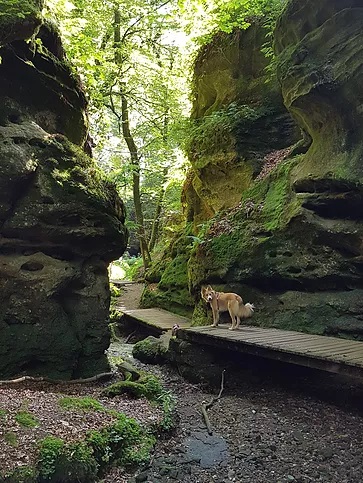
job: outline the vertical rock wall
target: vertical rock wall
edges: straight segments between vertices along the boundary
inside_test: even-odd
[[[277,72],[285,104],[311,143],[306,153],[281,162],[275,169],[256,180],[245,193],[241,206],[216,218],[206,235],[206,241],[199,246],[189,262],[190,281],[196,293],[202,283],[210,282],[221,289],[238,291],[246,301],[254,302],[258,308],[251,323],[316,333],[363,339],[363,223],[362,107],[363,91],[361,80],[363,72],[363,2],[356,0],[291,0],[280,17],[275,32],[275,45],[277,57]],[[194,321],[200,323],[206,320],[205,313],[199,305],[194,312]]]
[[[183,196],[188,220],[196,222],[208,219],[217,212],[234,206],[241,200],[243,192],[249,187],[252,181],[261,170],[269,155],[292,145],[300,138],[299,132],[283,104],[281,93],[275,74],[267,69],[269,62],[261,50],[267,41],[266,31],[261,22],[257,22],[244,31],[237,30],[230,34],[218,33],[210,43],[202,48],[196,60],[194,72],[194,98],[192,116],[192,126],[189,153],[192,169],[186,181]]]
[[[40,0],[14,2],[11,7],[1,4],[0,32],[0,211],[0,378],[8,377],[18,373],[41,374],[64,378],[85,376],[107,369],[107,362],[104,352],[109,343],[108,322],[109,294],[107,264],[122,254],[127,243],[127,231],[123,224],[125,215],[122,202],[95,164],[84,152],[87,148],[87,133],[86,100],[78,79],[68,64],[56,28],[42,21]]]

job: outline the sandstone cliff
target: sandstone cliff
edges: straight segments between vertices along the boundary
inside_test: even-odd
[[[260,119],[253,120],[245,130],[236,130],[226,143],[218,141],[220,148],[205,153],[192,144],[191,159],[194,169],[186,184],[185,199],[187,217],[196,225],[205,222],[188,260],[187,276],[190,289],[197,303],[193,317],[195,324],[208,323],[206,306],[199,301],[199,292],[201,284],[210,283],[220,290],[237,291],[247,301],[256,303],[257,311],[250,323],[315,333],[363,339],[363,310],[362,195],[363,191],[361,82],[363,65],[363,4],[361,0],[323,0],[317,4],[311,0],[291,0],[279,18],[274,35],[278,79],[284,103],[301,130],[301,141],[291,151],[289,156],[275,156],[276,150],[290,145],[293,139],[291,125],[281,107],[276,118],[268,116],[270,126],[278,125],[273,131],[253,129],[260,124]],[[278,98],[275,82],[261,83],[260,70],[254,70],[258,42],[255,47],[247,46],[243,56],[243,65],[237,68],[225,47],[206,49],[196,65],[197,86],[209,90],[204,96],[197,92],[194,116],[204,116],[227,100],[243,99],[243,105],[255,108],[255,99]],[[248,82],[239,82],[235,89],[230,88],[230,77],[220,75],[220,56],[225,53],[236,73],[252,72]],[[208,78],[215,69],[220,78],[217,88]],[[255,95],[251,95],[251,86],[257,86]],[[230,40],[236,45],[240,41],[238,37]],[[275,163],[262,163],[273,158]],[[241,158],[235,155],[243,151]],[[201,64],[209,67],[203,70]]]
[[[259,307],[253,322],[262,325],[363,339],[362,242],[362,143],[361,139],[362,119],[360,100],[362,96],[361,80],[363,60],[362,48],[363,4],[357,1],[324,0],[317,4],[311,0],[289,2],[278,22],[275,34],[275,45],[277,57],[277,71],[285,104],[311,143],[306,153],[283,161],[269,174],[255,181],[245,193],[240,207],[216,219],[209,231],[209,239],[198,248],[191,264],[191,281],[195,289],[205,281],[222,284],[225,288],[234,288]],[[195,311],[196,319],[204,319],[200,307]]]
[[[183,194],[188,220],[193,222],[204,221],[219,211],[235,206],[241,199],[243,192],[250,186],[251,182],[261,170],[267,156],[272,152],[289,147],[299,138],[299,131],[285,108],[275,73],[268,70],[269,61],[261,50],[266,43],[266,31],[261,22],[257,22],[244,31],[236,30],[233,34],[218,33],[210,44],[202,48],[195,63],[193,87],[194,95],[193,109],[191,118],[192,124],[190,136],[189,156],[192,166],[185,185]]]
[[[0,378],[22,373],[43,374],[65,378],[89,375],[108,367],[104,352],[109,343],[108,323],[109,293],[107,269],[108,262],[120,256],[126,246],[127,232],[124,226],[124,210],[122,202],[90,158],[84,152],[87,148],[87,133],[86,100],[78,79],[68,64],[56,28],[52,25],[43,22],[40,13],[43,2],[37,0],[13,2],[12,7],[1,4],[0,31],[0,304]]]

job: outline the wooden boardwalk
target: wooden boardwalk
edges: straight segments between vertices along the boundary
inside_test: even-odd
[[[123,310],[125,319],[133,324],[139,324],[151,332],[159,334],[171,330],[174,325],[178,324],[180,328],[177,333],[177,337],[190,342],[202,345],[215,347],[303,366],[363,378],[363,342],[276,329],[263,328],[248,326],[241,326],[238,330],[232,331],[228,330],[229,325],[221,325],[217,328],[209,327],[191,327],[190,320],[162,309],[156,308],[148,309]]]
[[[159,308],[151,308],[147,309],[123,310],[124,316],[128,321],[141,324],[143,326],[148,328],[154,332],[161,333],[172,329],[175,324],[178,324],[180,328],[186,328],[190,327],[190,320],[186,318]]]
[[[244,326],[234,331],[228,330],[228,326],[215,328],[209,327],[195,327],[178,331],[178,338],[191,342],[239,352],[327,371],[363,378],[363,342],[282,330]]]

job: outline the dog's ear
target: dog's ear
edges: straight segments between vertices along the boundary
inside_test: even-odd
[[[207,287],[207,290],[212,291],[214,290],[212,288],[209,284]]]

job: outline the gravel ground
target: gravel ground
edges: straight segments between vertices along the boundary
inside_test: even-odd
[[[151,467],[140,474],[135,481],[162,482],[175,481],[195,483],[225,482],[268,483],[301,482],[358,483],[363,481],[363,423],[361,402],[363,393],[362,386],[351,387],[349,382],[322,374],[309,372],[296,375],[294,381],[248,378],[229,382],[227,377],[225,390],[221,398],[208,412],[214,432],[212,437],[207,433],[200,409],[202,402],[210,400],[215,393],[205,392],[203,388],[183,381],[172,369],[165,367],[157,370],[167,386],[176,395],[180,426],[172,437],[158,442]]]

